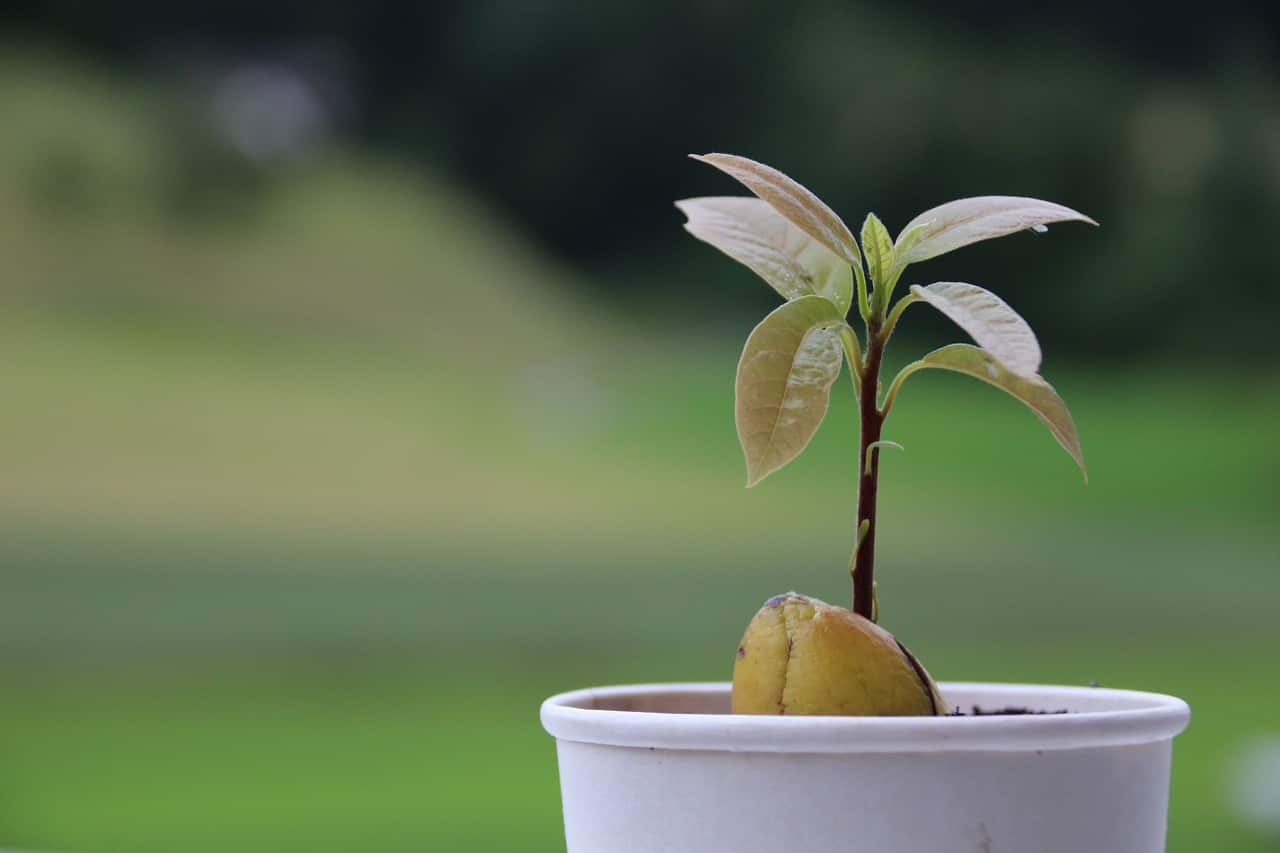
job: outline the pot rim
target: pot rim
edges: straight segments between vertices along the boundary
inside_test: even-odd
[[[908,717],[779,716],[619,709],[639,703],[647,707],[717,705],[727,708],[731,685],[725,682],[620,685],[582,689],[550,696],[540,707],[542,727],[559,740],[624,747],[774,753],[891,753],[1060,750],[1147,743],[1171,739],[1187,727],[1191,710],[1183,700],[1164,694],[1096,687],[968,682],[943,682],[938,684],[949,706],[1018,706],[1069,710],[1065,714]]]

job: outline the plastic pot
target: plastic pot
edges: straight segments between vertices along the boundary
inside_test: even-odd
[[[929,717],[840,717],[730,715],[728,683],[642,685],[586,689],[552,697],[542,704],[541,723],[556,739],[568,853],[856,853],[950,853],[1157,853],[1164,850],[1173,737],[1186,727],[1191,712],[1183,700],[1158,694],[1111,689],[1009,684],[941,683],[940,688],[951,707],[997,709],[1013,706],[1067,714]]]

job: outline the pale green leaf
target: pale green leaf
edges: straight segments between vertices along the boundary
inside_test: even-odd
[[[868,454],[872,449],[885,448],[889,448],[901,451],[905,451],[904,446],[898,442],[890,440],[881,439],[870,443],[867,447]]]
[[[867,262],[877,292],[891,286],[890,278],[894,275],[894,247],[892,239],[883,224],[874,213],[869,213],[865,220],[862,229],[862,250]]]
[[[840,328],[839,333],[852,374],[852,381],[855,397],[859,397],[860,393],[859,386],[859,379],[864,371],[863,358],[859,342],[856,334],[851,327],[846,324]]]
[[[746,459],[749,487],[792,460],[807,446],[828,410],[830,387],[840,373],[843,354],[839,333],[844,324],[842,315],[830,300],[819,296],[805,296],[786,303],[769,314],[750,334],[738,365],[735,408],[738,436]]]
[[[752,270],[788,300],[814,294],[827,297],[845,313],[850,306],[853,296],[852,270],[846,262],[791,223],[764,200],[752,197],[704,197],[677,201],[676,206],[688,217],[684,228],[695,237],[713,246]]]
[[[703,155],[689,155],[695,159],[713,166],[735,178],[756,195],[768,202],[782,215],[810,236],[852,265],[859,265],[861,261],[854,237],[842,219],[812,192],[780,171],[744,157],[719,153],[711,153]]]
[[[956,323],[1008,370],[1024,376],[1035,376],[1039,369],[1042,356],[1036,336],[1026,321],[998,296],[976,285],[958,282],[937,282],[926,287],[912,286],[911,291],[918,298],[936,308]]]
[[[917,222],[913,225],[903,229],[895,242],[895,259],[900,268],[907,265],[904,259],[909,256],[914,247],[926,233],[930,226],[930,222]]]
[[[907,224],[898,237],[899,262],[904,265],[929,259],[972,243],[1030,229],[1041,230],[1050,223],[1075,220],[1097,225],[1091,218],[1065,206],[1032,198],[1004,196],[983,196],[952,201],[924,212]]]
[[[866,460],[864,473],[870,474],[872,467],[873,458],[872,451],[882,448],[891,448],[903,451],[906,449],[900,443],[890,440],[885,440],[881,439],[870,443],[866,449]]]
[[[1039,376],[1022,376],[1005,369],[992,355],[977,347],[966,344],[953,344],[934,351],[903,370],[903,376],[923,368],[937,368],[963,373],[993,385],[1020,400],[1031,409],[1046,426],[1058,442],[1074,459],[1087,479],[1087,473],[1076,428],[1066,405],[1049,383]]]

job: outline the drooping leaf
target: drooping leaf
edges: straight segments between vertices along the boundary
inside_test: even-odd
[[[867,447],[868,453],[873,449],[882,448],[889,448],[896,449],[900,451],[905,451],[905,447],[898,442],[890,440],[881,439],[870,443]]]
[[[892,239],[883,224],[874,213],[869,213],[864,222],[862,229],[862,249],[877,291],[889,287],[894,268],[894,248]]]
[[[904,446],[895,441],[881,439],[870,443],[867,447],[866,452],[866,459],[864,473],[869,475],[872,469],[873,458],[872,451],[882,448],[893,448],[901,451],[905,451]]]
[[[843,354],[839,333],[844,324],[842,315],[831,301],[821,296],[805,296],[786,303],[773,311],[751,332],[740,359],[737,372],[735,410],[738,435],[746,459],[749,487],[795,458],[805,448],[823,420],[828,408],[830,387],[840,373]]]
[[[905,226],[898,238],[899,261],[904,265],[929,259],[972,243],[1030,229],[1041,230],[1047,224],[1064,221],[1081,221],[1096,225],[1094,220],[1070,208],[1054,203],[1031,198],[1007,196],[983,196],[952,201],[921,213]]]
[[[852,270],[846,262],[786,219],[764,200],[752,197],[703,197],[677,201],[676,206],[688,217],[684,228],[695,237],[713,246],[752,270],[788,300],[814,294],[829,298],[845,313],[851,305],[853,293]]]
[[[734,177],[752,192],[770,204],[782,215],[810,236],[852,265],[860,263],[860,257],[854,237],[842,219],[812,192],[783,173],[771,167],[744,157],[719,153],[710,153],[703,155],[689,155],[694,159],[707,163]]]
[[[848,360],[853,380],[852,384],[856,398],[860,398],[859,379],[863,372],[864,366],[860,343],[857,336],[853,329],[847,323],[839,328],[838,332]]]
[[[977,347],[967,344],[952,344],[936,350],[904,369],[903,374],[926,368],[937,368],[963,373],[993,385],[1020,400],[1031,409],[1046,426],[1058,442],[1074,459],[1087,481],[1087,473],[1076,428],[1066,405],[1049,383],[1039,376],[1022,376],[1005,369],[992,355]]]
[[[970,335],[985,350],[992,355],[1008,370],[1024,376],[1035,376],[1039,369],[1042,356],[1036,336],[1026,321],[998,296],[976,285],[958,282],[938,282],[925,287],[916,285],[911,288],[913,294],[942,312]]]

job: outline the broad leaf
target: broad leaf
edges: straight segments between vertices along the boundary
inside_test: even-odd
[[[883,224],[874,213],[869,213],[865,220],[862,229],[862,249],[877,291],[890,286],[890,279],[894,270],[894,248],[892,239]]]
[[[738,180],[753,193],[768,202],[782,215],[806,233],[851,264],[860,264],[860,256],[852,234],[840,217],[808,189],[776,169],[744,157],[718,153],[689,156],[718,168]]]
[[[1048,428],[1058,442],[1074,459],[1087,480],[1087,473],[1076,428],[1066,405],[1049,383],[1038,376],[1021,376],[1008,371],[993,357],[982,349],[966,344],[952,344],[929,353],[923,359],[904,369],[904,373],[926,368],[937,368],[963,373],[993,385],[1020,400],[1030,408]]]
[[[774,309],[750,334],[738,365],[735,410],[738,435],[746,459],[749,487],[792,460],[805,448],[820,425],[828,409],[830,387],[840,373],[843,355],[839,333],[845,322],[833,302],[819,296],[804,296]]]
[[[912,293],[950,318],[1008,370],[1024,376],[1036,376],[1041,362],[1041,352],[1036,336],[1026,321],[998,296],[978,286],[959,282],[940,282],[924,287],[916,285],[911,288]]]
[[[984,196],[953,201],[931,209],[914,218],[901,232],[898,239],[900,261],[903,265],[926,260],[975,242],[999,237],[1029,229],[1044,230],[1043,226],[1056,222],[1076,220],[1096,225],[1095,221],[1081,213],[1061,205],[1031,198],[1004,196]]]
[[[853,296],[852,270],[848,264],[786,219],[764,200],[751,197],[705,197],[677,201],[676,205],[688,218],[684,228],[695,237],[713,246],[752,270],[787,300],[815,294],[827,297],[846,314]]]

